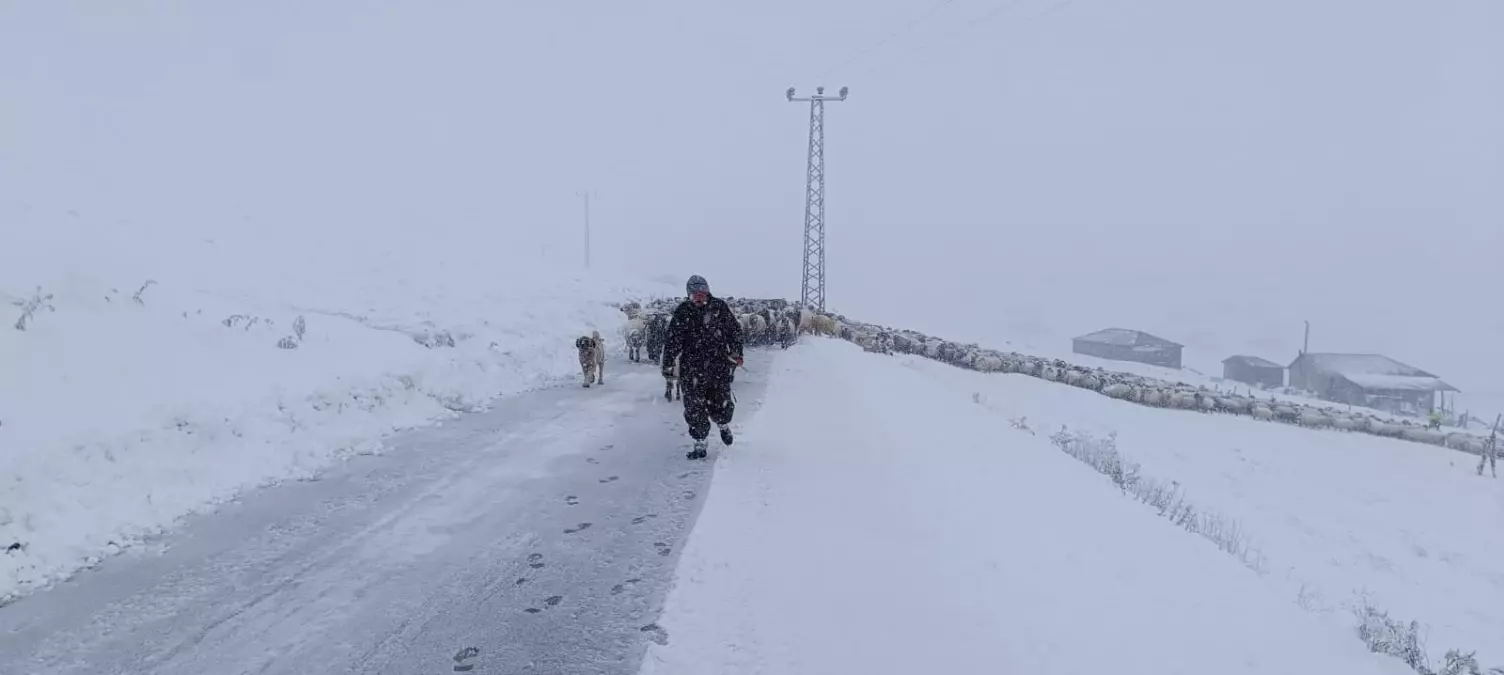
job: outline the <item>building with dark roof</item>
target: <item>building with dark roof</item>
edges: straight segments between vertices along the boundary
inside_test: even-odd
[[[1436,392],[1459,391],[1431,373],[1377,354],[1303,353],[1289,365],[1289,386],[1314,392],[1324,400],[1397,412],[1419,413],[1436,409]]]
[[[1141,331],[1118,328],[1109,328],[1073,338],[1073,352],[1105,359],[1136,362],[1179,369],[1181,365],[1183,345]]]
[[[1256,356],[1234,355],[1223,360],[1224,369],[1223,378],[1241,383],[1268,388],[1278,388],[1284,385],[1284,366]]]

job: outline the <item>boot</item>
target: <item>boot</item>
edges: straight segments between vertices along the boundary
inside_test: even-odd
[[[734,439],[729,425],[719,425],[719,431],[720,437],[724,445],[732,445]]]
[[[707,457],[708,451],[708,439],[698,439],[694,441],[693,449],[686,454],[687,459],[702,459]]]

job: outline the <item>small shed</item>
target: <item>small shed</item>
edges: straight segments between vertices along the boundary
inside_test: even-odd
[[[1073,352],[1105,359],[1137,362],[1177,369],[1181,367],[1183,345],[1141,331],[1121,328],[1109,328],[1073,338]]]
[[[1315,392],[1321,399],[1402,413],[1424,413],[1436,409],[1436,392],[1459,391],[1433,374],[1382,355],[1365,354],[1303,353],[1289,365],[1290,386]]]
[[[1284,386],[1284,366],[1259,357],[1246,355],[1234,355],[1223,360],[1224,370],[1223,375],[1224,379],[1260,387],[1275,388]]]

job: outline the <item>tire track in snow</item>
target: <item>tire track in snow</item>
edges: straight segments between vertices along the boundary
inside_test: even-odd
[[[395,437],[384,455],[352,459],[313,481],[290,483],[250,493],[214,514],[193,518],[161,541],[166,553],[130,551],[88,574],[0,610],[0,672],[190,674],[228,672],[288,673],[636,673],[648,641],[665,643],[670,637],[655,623],[684,540],[703,502],[713,464],[688,461],[681,402],[664,402],[656,370],[623,365],[626,371],[601,388],[563,387],[502,399],[494,409]],[[750,404],[762,397],[764,367],[737,378],[738,398]],[[756,403],[737,412],[744,419]]]

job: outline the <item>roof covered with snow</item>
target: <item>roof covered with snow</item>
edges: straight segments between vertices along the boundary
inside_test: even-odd
[[[1078,340],[1120,346],[1145,347],[1181,347],[1182,345],[1141,331],[1119,328],[1109,328],[1074,338]]]
[[[1316,371],[1338,376],[1364,389],[1418,391],[1459,391],[1455,388],[1442,381],[1433,374],[1379,354],[1355,354],[1305,353],[1290,364],[1293,369],[1303,359]]]
[[[1435,377],[1392,375],[1355,374],[1341,376],[1345,379],[1366,390],[1401,391],[1457,391],[1457,389]]]
[[[1435,377],[1433,374],[1397,361],[1385,356],[1374,354],[1307,353],[1300,356],[1291,364],[1292,368],[1302,360],[1317,371],[1345,376],[1352,375],[1398,375],[1416,377]]]
[[[1274,368],[1283,369],[1284,366],[1260,357],[1247,355],[1234,355],[1223,360],[1223,363],[1233,362],[1237,362],[1245,365],[1262,368]]]

